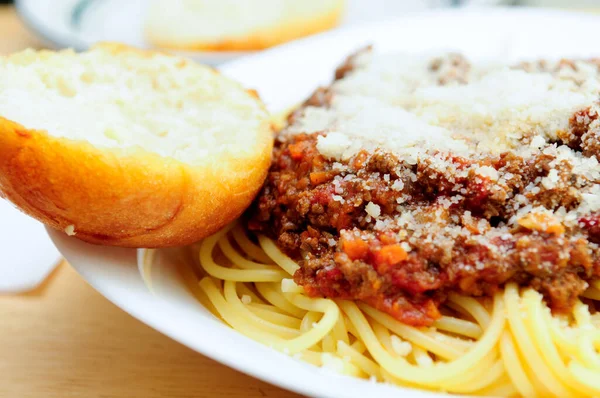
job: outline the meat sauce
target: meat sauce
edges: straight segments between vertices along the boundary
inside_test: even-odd
[[[542,156],[529,163],[508,154],[480,161],[497,169],[519,171],[523,180],[500,189],[488,179],[469,178],[450,184],[440,175],[423,164],[416,165],[413,170],[402,170],[402,163],[393,154],[361,152],[344,164],[327,161],[316,149],[316,135],[297,135],[292,140],[277,142],[273,163],[266,183],[256,203],[249,228],[273,236],[281,248],[302,266],[293,278],[310,296],[361,300],[408,324],[418,326],[429,325],[440,316],[439,307],[450,291],[474,296],[491,295],[509,281],[532,287],[543,293],[556,311],[567,311],[587,286],[586,281],[600,276],[600,251],[592,242],[600,242],[600,214],[591,214],[581,219],[581,231],[566,231],[564,227],[549,220],[522,218],[517,227],[480,244],[477,238],[511,216],[509,197],[515,197],[514,191],[525,186],[539,174],[546,159]],[[407,241],[410,232],[392,225],[380,227],[364,210],[369,203],[377,204],[381,215],[396,214],[398,202],[407,198],[411,201],[406,206],[425,228],[449,235],[448,239]],[[465,189],[464,199],[447,207],[440,205],[448,194]],[[538,194],[549,207],[556,201],[570,201],[559,192]],[[460,168],[473,161],[456,158],[450,160]],[[412,173],[416,178],[403,179],[402,172]]]
[[[560,133],[558,142],[550,142],[530,156],[520,156],[517,151],[467,157],[446,153],[432,153],[415,163],[379,149],[369,153],[364,150],[343,161],[325,158],[316,147],[321,133],[279,135],[274,150],[273,163],[262,191],[249,211],[248,228],[275,238],[279,247],[301,265],[293,278],[310,296],[360,300],[409,325],[428,326],[441,316],[440,307],[452,292],[476,297],[492,295],[510,281],[543,293],[553,311],[564,312],[569,310],[591,281],[600,277],[600,212],[590,211],[569,224],[552,215],[558,211],[568,212],[579,207],[581,200],[579,189],[599,181],[581,181],[575,177],[572,164],[560,158],[561,146],[589,158],[597,156],[600,134],[589,126],[598,116],[586,108],[571,118],[569,131]],[[326,106],[332,95],[328,89],[319,89],[306,103],[311,106]],[[459,79],[456,70],[465,69],[463,63],[454,60],[451,78]],[[344,64],[338,71],[338,79],[351,72],[351,65]],[[548,212],[518,212],[526,206],[542,208]],[[556,183],[543,183],[550,175]],[[288,122],[294,123],[294,114]]]

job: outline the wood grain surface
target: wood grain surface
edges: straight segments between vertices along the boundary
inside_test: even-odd
[[[61,397],[112,398],[129,397],[133,398],[250,397],[295,397],[295,395],[242,374],[217,363],[173,341],[134,319],[109,302],[83,281],[68,264],[62,263],[41,288],[27,294],[0,297],[0,397],[21,398]],[[24,28],[11,6],[0,6],[0,54],[42,45]]]

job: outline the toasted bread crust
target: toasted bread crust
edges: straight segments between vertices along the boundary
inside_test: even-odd
[[[29,130],[19,124],[0,117],[0,192],[8,199],[29,215],[56,229],[64,231],[74,227],[75,237],[91,243],[129,247],[163,247],[189,244],[213,233],[240,215],[252,200],[263,182],[270,164],[272,144],[272,131],[266,120],[256,150],[254,159],[237,160],[227,159],[228,164],[236,166],[220,170],[213,167],[197,167],[141,150],[99,149],[86,142],[54,137],[43,131]]]

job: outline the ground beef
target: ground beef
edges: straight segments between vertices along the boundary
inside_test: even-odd
[[[600,126],[598,126],[589,130],[584,134],[582,136],[582,143],[581,147],[583,155],[590,157],[595,157],[600,161]]]
[[[589,132],[591,127],[598,117],[598,114],[590,108],[586,108],[586,109],[576,112],[569,121],[569,129],[563,132],[559,132],[559,137],[561,142],[576,150],[582,150],[582,138]]]
[[[565,226],[548,216],[519,215],[519,210],[526,206],[541,206],[550,210],[575,208],[580,200],[579,190],[584,182],[574,179],[571,165],[542,148],[536,155],[526,159],[512,153],[484,156],[472,160],[434,152],[428,159],[412,165],[389,153],[378,151],[372,153],[360,152],[343,163],[325,159],[315,148],[319,133],[279,137],[274,150],[274,161],[263,189],[249,213],[249,229],[272,236],[281,248],[301,265],[293,279],[313,296],[362,300],[408,324],[418,326],[429,325],[440,316],[439,307],[450,291],[475,296],[490,296],[510,280],[542,292],[555,311],[567,311],[587,286],[587,281],[600,277],[600,215],[596,213],[586,215],[572,225]],[[597,154],[587,131],[568,144]]]
[[[335,74],[335,79],[338,80],[342,79],[348,74],[354,70],[356,66],[356,62],[357,58],[364,54],[369,52],[372,50],[372,46],[366,46],[347,57],[345,61],[336,69]]]

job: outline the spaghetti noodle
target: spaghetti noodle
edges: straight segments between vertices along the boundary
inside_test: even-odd
[[[552,315],[541,294],[532,289],[521,289],[513,282],[492,298],[479,299],[452,294],[442,309],[442,317],[431,327],[419,328],[403,324],[389,315],[361,302],[308,297],[291,278],[299,266],[279,250],[271,239],[259,235],[255,242],[239,223],[235,223],[189,249],[195,250],[200,262],[186,265],[194,268],[182,270],[187,279],[201,288],[207,306],[228,325],[248,337],[298,359],[345,374],[406,387],[461,394],[493,396],[551,396],[570,397],[600,396],[600,314],[592,313],[586,304],[579,300],[569,315]],[[600,296],[600,282],[595,282],[585,293],[586,300],[598,300]]]

